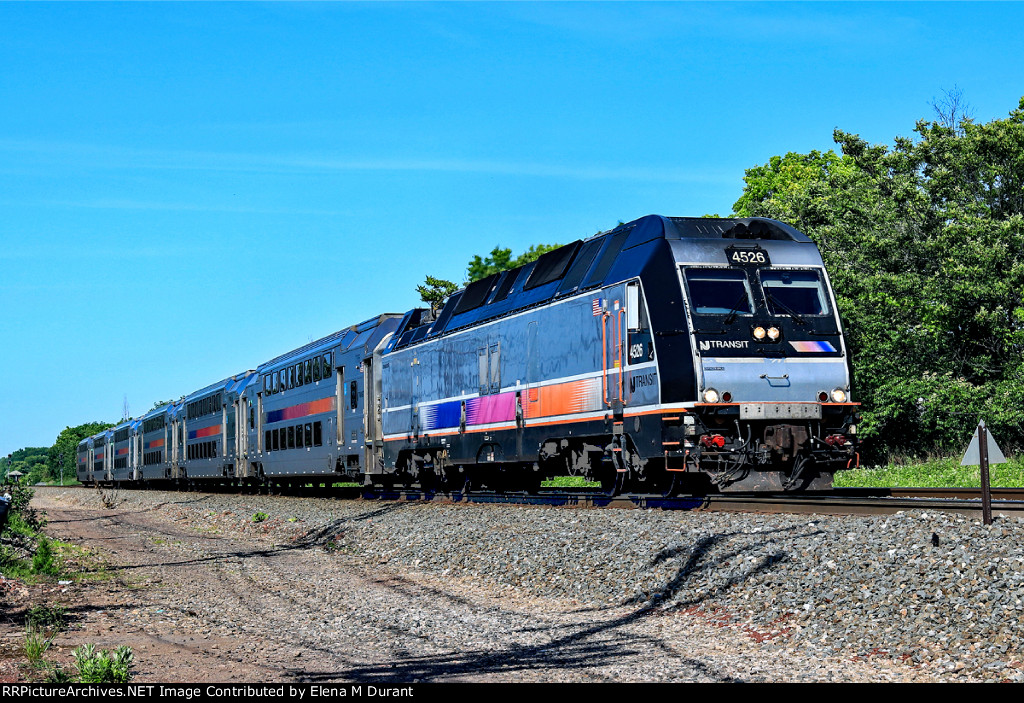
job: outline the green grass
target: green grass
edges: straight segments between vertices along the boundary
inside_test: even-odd
[[[56,576],[60,574],[61,570],[60,566],[56,559],[52,545],[49,539],[40,533],[37,543],[36,551],[33,557],[33,572],[52,576]]]
[[[19,557],[18,552],[9,546],[4,544],[0,544],[0,574],[7,578],[17,579],[32,582],[32,565],[30,560]]]
[[[59,560],[64,569],[64,577],[72,580],[92,582],[110,580],[115,576],[116,572],[110,570],[108,564],[92,550],[75,545],[54,540],[50,543],[56,546]]]
[[[43,660],[43,656],[49,649],[57,632],[42,630],[30,625],[26,630],[24,649],[27,658],[33,667],[38,667],[42,665]]]
[[[839,487],[980,487],[980,470],[978,466],[960,466],[961,456],[944,458],[930,457],[921,459],[913,458],[902,461],[893,461],[886,465],[837,472],[834,477],[834,486]],[[1024,457],[1009,457],[1007,463],[990,465],[990,486],[995,487],[1024,487]]]
[[[545,488],[566,488],[575,487],[586,488],[599,487],[600,483],[592,481],[587,481],[583,476],[560,476],[545,480],[540,485]]]

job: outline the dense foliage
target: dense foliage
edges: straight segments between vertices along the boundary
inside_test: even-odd
[[[18,450],[3,458],[2,472],[0,476],[4,476],[9,472],[17,471],[26,476],[37,475],[45,470],[49,450],[45,447],[27,447]]]
[[[524,252],[516,257],[512,257],[512,249],[495,246],[487,257],[475,255],[467,267],[468,282],[473,282],[502,271],[519,267],[536,260],[542,255],[559,247],[559,244],[541,244],[531,246]]]
[[[962,451],[979,419],[983,417],[1004,449],[1024,448],[1024,105],[1024,98],[1008,118],[977,125],[970,119],[917,122],[914,138],[896,137],[893,147],[871,145],[854,134],[836,130],[833,136],[842,153],[787,154],[746,171],[744,192],[734,206],[737,216],[767,216],[791,223],[818,243],[835,287],[852,354],[856,398],[864,403],[863,434],[876,454]]]
[[[100,422],[91,422],[74,427],[66,427],[58,436],[54,444],[47,451],[47,462],[39,473],[30,474],[28,483],[58,481],[61,477],[62,468],[64,483],[76,481],[76,457],[78,444],[85,439],[114,425],[110,423]]]

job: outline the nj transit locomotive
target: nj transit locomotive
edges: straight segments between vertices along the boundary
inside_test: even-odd
[[[785,224],[767,219],[672,218],[648,216],[544,254],[535,262],[484,278],[451,295],[436,315],[426,308],[375,317],[217,383],[86,440],[78,448],[79,479],[85,482],[231,482],[239,484],[327,483],[346,480],[385,486],[417,484],[425,489],[535,490],[544,477],[570,474],[597,480],[608,494],[626,489],[669,494],[680,490],[767,491],[827,488],[834,472],[856,462],[857,405],[851,401],[848,357],[834,298],[818,249],[807,237]]]

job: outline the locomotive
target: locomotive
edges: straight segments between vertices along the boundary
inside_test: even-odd
[[[417,485],[424,490],[536,490],[547,476],[577,475],[598,483],[609,496],[627,490],[659,493],[816,490],[830,487],[833,473],[857,463],[858,404],[851,400],[849,360],[834,295],[817,246],[786,223],[762,218],[687,218],[650,215],[546,253],[533,262],[477,280],[449,296],[441,308],[382,314],[211,385],[83,441],[78,448],[78,472],[81,482],[130,484],[227,482],[238,485],[323,484],[346,481],[378,486]]]

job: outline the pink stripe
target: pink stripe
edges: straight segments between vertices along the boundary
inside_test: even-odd
[[[485,396],[467,401],[467,424],[485,424],[509,421],[515,419],[515,393],[505,393],[497,395]]]

